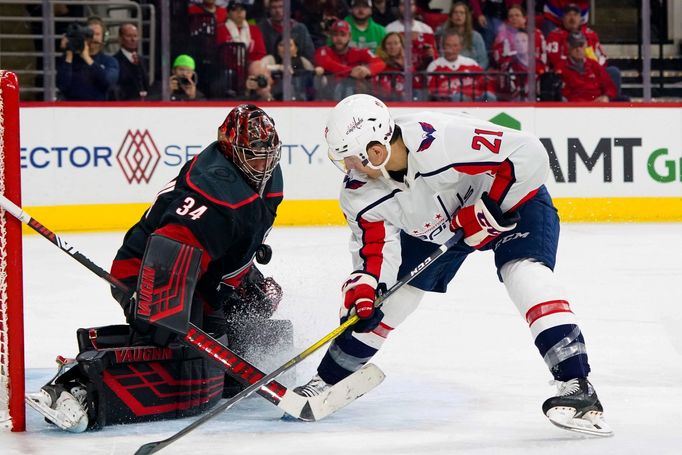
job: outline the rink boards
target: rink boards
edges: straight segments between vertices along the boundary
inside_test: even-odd
[[[193,104],[148,103],[107,105],[27,104],[21,108],[21,153],[23,205],[34,217],[55,230],[123,230],[137,220],[162,187],[177,174],[183,164],[197,154],[215,138],[217,127],[234,104],[201,103]],[[682,221],[682,104],[606,107],[553,105],[531,106],[496,104],[481,107],[457,104],[441,105],[402,105],[391,108],[395,115],[422,110],[451,112],[460,111],[507,126],[535,133],[546,146],[552,166],[548,186],[564,221]],[[274,117],[283,143],[281,162],[285,180],[285,198],[277,219],[278,225],[323,225],[344,223],[336,200],[343,175],[328,161],[323,134],[326,117],[332,105],[272,104],[263,107]]]

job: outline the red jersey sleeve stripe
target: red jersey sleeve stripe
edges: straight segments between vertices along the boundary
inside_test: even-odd
[[[200,276],[205,273],[212,258],[206,249],[196,238],[190,229],[185,226],[174,224],[168,224],[156,230],[154,234],[162,235],[172,239],[198,248],[202,251],[201,264],[201,271]]]
[[[370,222],[360,217],[359,225],[363,232],[362,239],[362,246],[359,253],[364,261],[364,270],[379,279],[381,272],[383,261],[383,250],[385,243],[385,229],[383,221]]]
[[[554,300],[552,301],[542,302],[530,308],[526,314],[526,319],[530,327],[536,320],[548,315],[560,312],[572,312],[568,302],[564,300]]]
[[[456,163],[451,166],[458,172],[470,175],[474,175],[483,173],[491,171],[495,173],[500,164],[501,163],[495,162],[485,162],[481,163]]]
[[[512,185],[516,182],[514,167],[510,160],[506,160],[499,165],[495,173],[495,177],[489,192],[490,198],[499,204],[504,199]]]

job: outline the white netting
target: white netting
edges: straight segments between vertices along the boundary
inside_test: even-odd
[[[9,417],[9,360],[8,356],[7,321],[8,303],[7,280],[7,237],[5,211],[0,208],[0,426],[5,427],[11,426],[11,421]],[[5,194],[5,174],[4,165],[5,161],[4,144],[4,100],[2,90],[2,86],[0,83],[0,194]]]

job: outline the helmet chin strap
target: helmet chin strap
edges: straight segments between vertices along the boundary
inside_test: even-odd
[[[371,169],[380,170],[383,176],[388,179],[391,177],[385,167],[391,157],[391,148],[390,141],[384,144],[387,152],[386,157],[379,165],[374,165],[368,159],[368,165]]]

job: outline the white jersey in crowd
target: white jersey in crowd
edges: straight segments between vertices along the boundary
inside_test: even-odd
[[[427,24],[423,22],[417,20],[413,20],[411,30],[413,33],[434,34],[433,29]],[[400,20],[396,20],[386,25],[386,33],[397,32],[402,34],[405,30],[405,24]]]
[[[425,111],[395,118],[395,123],[401,128],[403,140],[409,152],[407,172],[403,182],[382,178],[371,178],[354,170],[346,176],[340,198],[341,207],[352,230],[351,247],[354,269],[366,271],[377,277],[389,287],[396,282],[398,270],[401,262],[400,231],[431,242],[442,244],[453,235],[449,228],[450,217],[462,206],[473,204],[485,191],[506,211],[514,209],[533,196],[548,177],[550,163],[542,143],[533,135],[501,126],[463,114],[452,115]]]

